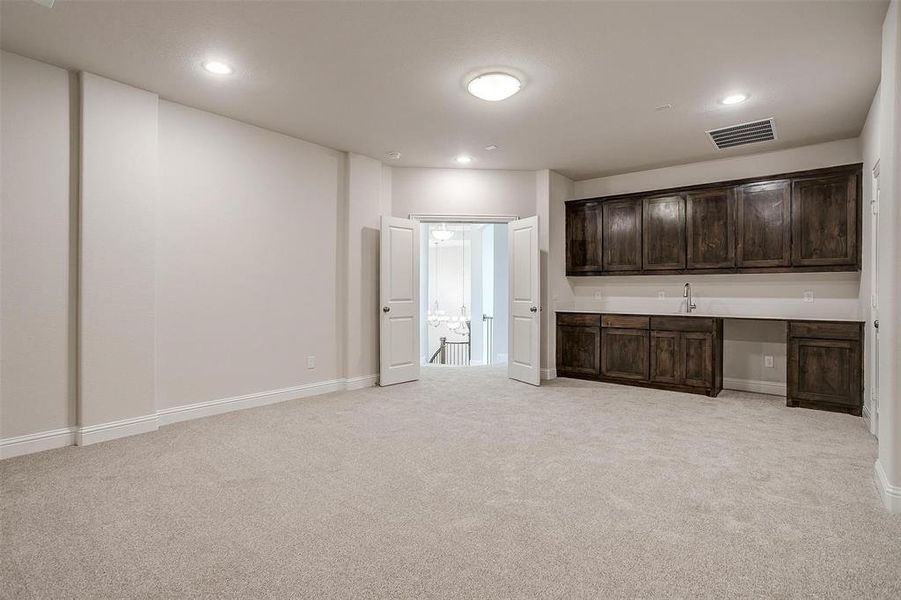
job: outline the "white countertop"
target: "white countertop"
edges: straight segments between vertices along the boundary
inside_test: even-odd
[[[592,309],[558,308],[553,312],[562,313],[607,314],[645,316],[667,316],[700,317],[745,320],[797,321],[809,320],[814,321],[829,321],[858,323],[863,322],[861,319],[822,317],[781,316],[765,315],[716,314],[707,314],[699,312],[693,312],[689,314],[682,312],[647,312],[612,310]]]

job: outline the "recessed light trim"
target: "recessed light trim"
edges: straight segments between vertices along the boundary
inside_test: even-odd
[[[458,155],[455,159],[455,161],[459,164],[463,165],[470,164],[473,160],[471,156],[465,155]]]
[[[220,75],[229,75],[234,72],[233,68],[228,64],[221,61],[213,60],[202,62],[203,69],[211,74]]]
[[[498,149],[498,146],[494,144],[490,144],[490,145],[485,146],[485,150],[488,151],[494,151]]]
[[[724,105],[733,105],[741,103],[747,100],[750,97],[746,94],[741,93],[731,94],[724,97],[719,102]]]
[[[469,81],[467,85],[467,89],[469,93],[478,98],[486,101],[495,102],[504,100],[514,95],[520,91],[522,87],[522,83],[519,78],[511,74],[500,71],[495,71],[480,74]]]

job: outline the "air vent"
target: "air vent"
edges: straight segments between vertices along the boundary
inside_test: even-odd
[[[718,149],[724,149],[749,144],[774,140],[776,136],[775,126],[773,118],[766,119],[707,131],[708,136]]]

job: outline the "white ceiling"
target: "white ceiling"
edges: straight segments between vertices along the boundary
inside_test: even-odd
[[[469,168],[554,169],[576,179],[858,136],[879,80],[881,28],[887,1],[817,2],[598,2],[594,3],[308,2],[58,2],[52,10],[24,0],[0,2],[0,42],[4,49],[72,69],[82,69],[159,93],[161,97],[235,118],[338,149],[382,158],[387,151],[401,151],[398,166],[454,167],[454,156],[465,151],[476,158]],[[467,95],[464,85],[468,72],[490,66],[513,67],[527,80],[521,93],[502,103],[488,103]],[[704,130],[772,116],[776,119],[779,140],[727,151],[715,151]],[[229,78],[216,78],[200,71],[199,62],[212,56],[227,59],[238,71]],[[724,107],[716,100],[731,91],[748,91],[752,98],[740,106]],[[655,106],[667,103],[674,108],[655,112]],[[482,149],[490,143],[500,147],[491,153]]]

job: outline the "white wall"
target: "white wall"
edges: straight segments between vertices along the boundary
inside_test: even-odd
[[[459,169],[393,168],[391,181],[392,195],[392,212],[394,216],[406,218],[411,214],[494,215],[527,217],[536,214],[535,199],[535,173],[531,171],[516,171]]]
[[[159,224],[157,241],[157,357],[157,408],[164,408],[339,379],[344,368],[339,363],[337,276],[339,265],[336,257],[342,153],[178,104],[159,102],[160,162]],[[372,285],[373,269],[370,264],[354,289],[359,298],[361,285]],[[307,369],[307,356],[315,356],[316,368]],[[355,334],[360,336],[359,323],[354,321]],[[362,244],[359,230],[353,241]],[[362,191],[354,187],[353,199]]]
[[[345,297],[346,301],[346,353],[345,376],[351,378],[374,377],[378,370],[378,354],[379,300],[378,289],[379,267],[379,236],[381,215],[390,215],[390,169],[386,169],[378,160],[352,153],[348,157],[347,177],[348,183],[346,250],[347,260]]]
[[[880,230],[879,281],[878,299],[880,308],[879,403],[878,424],[879,456],[876,468],[879,487],[886,505],[895,512],[901,512],[901,377],[897,371],[901,360],[901,322],[898,317],[901,310],[901,246],[897,241],[901,234],[901,183],[898,178],[901,171],[901,44],[901,9],[897,0],[892,0],[883,25],[882,57],[878,129],[880,133],[880,185],[881,193],[879,223]]]
[[[75,296],[76,284],[74,236],[72,229],[77,223],[77,202],[76,173],[70,171],[70,160],[77,155],[77,148],[70,152],[70,129],[78,118],[70,119],[70,108],[77,94],[70,92],[70,76],[65,70],[2,51],[0,55],[0,244],[0,395],[0,439],[75,426]]]
[[[155,263],[157,186],[158,182],[157,95],[86,73],[81,74],[81,173],[79,342],[79,425],[90,426],[155,414]]]

